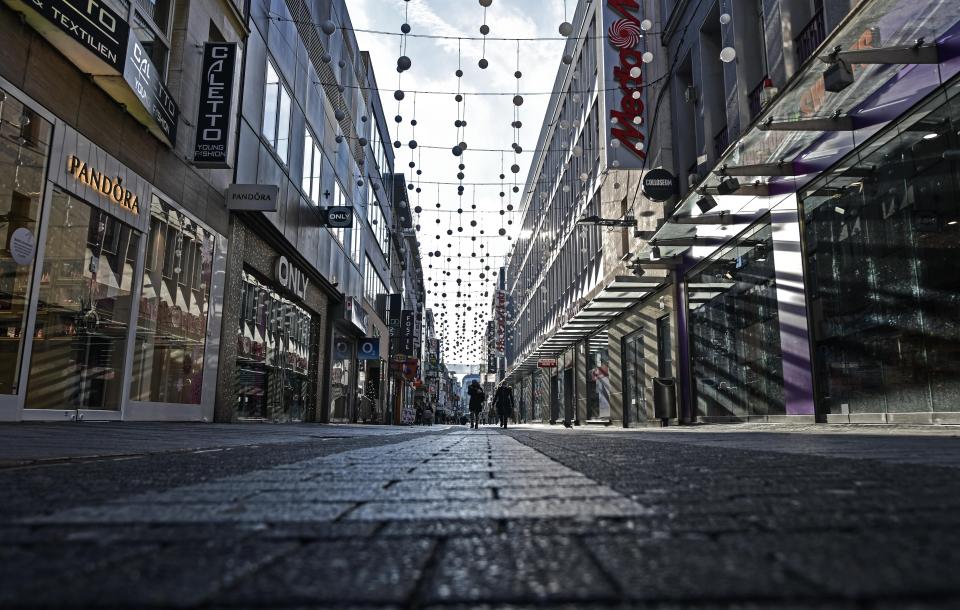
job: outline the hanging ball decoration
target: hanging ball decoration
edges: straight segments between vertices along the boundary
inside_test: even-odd
[[[514,186],[512,190],[513,190],[514,193],[518,193],[519,192],[519,188],[518,186]]]
[[[368,118],[366,115],[362,115],[361,118],[360,116],[361,122],[367,122]]]
[[[459,180],[463,180],[465,176],[466,175],[462,172],[458,172],[457,177]]]
[[[562,190],[565,194],[566,193],[570,192],[570,186],[565,184],[566,185],[563,185]]]
[[[365,147],[366,146],[368,142],[366,138],[362,137],[361,137],[359,138],[358,139],[358,143],[361,147]]]
[[[572,150],[572,152],[575,157],[579,157],[583,154],[583,150],[582,146],[578,145],[576,145]]]
[[[614,168],[621,166],[620,161],[615,159],[611,164]]]
[[[652,28],[653,26],[653,22],[649,19],[644,19],[641,23],[640,25],[641,29],[645,32],[649,32]]]
[[[479,0],[479,4],[483,7],[486,8],[492,5],[492,0]]]
[[[562,57],[562,62],[566,65],[571,65],[573,61],[573,59],[572,55],[568,54],[564,54]]]
[[[463,100],[463,96],[460,94],[456,94],[455,97],[455,101],[458,102],[462,102]]]
[[[511,167],[511,172],[515,174],[519,173],[520,169],[519,165],[517,164],[513,164]]]
[[[611,147],[615,148],[619,148],[621,144],[620,140],[616,138],[612,139],[611,139],[610,143]]]
[[[325,63],[329,63],[333,60],[332,59],[331,55],[329,53],[325,53],[321,55],[321,60]]]
[[[573,32],[573,27],[571,23],[565,21],[560,24],[558,30],[561,36],[565,37],[569,37]]]
[[[416,172],[417,176],[422,175],[422,171],[421,169],[417,169]]]
[[[357,181],[357,185],[358,187],[362,187],[364,183],[365,182],[361,179],[358,179]]]
[[[585,172],[584,172],[579,175],[579,179],[583,182],[587,182],[589,178],[589,175]]]
[[[393,146],[398,149],[402,147],[402,143],[398,140],[396,140],[395,142],[394,140]]]
[[[411,149],[413,149],[417,148],[418,144],[417,141],[412,139],[413,140],[410,140],[408,144]]]
[[[489,63],[487,59],[483,58],[479,60],[478,65],[481,69],[485,69],[488,67]]]
[[[331,20],[325,20],[321,25],[321,29],[324,33],[328,35],[332,35],[336,30],[336,24]]]
[[[722,49],[719,56],[721,61],[725,63],[730,63],[734,61],[737,56],[736,51],[733,47],[729,47],[729,46]]]
[[[454,123],[455,128],[459,128],[463,125],[461,125],[461,121],[458,119],[456,119]]]
[[[344,138],[342,135],[337,135],[335,138],[336,143],[340,144],[341,143],[343,142]]]
[[[648,64],[653,62],[654,58],[654,54],[649,51],[647,51],[642,54],[641,58],[644,63]]]
[[[500,228],[498,232],[500,236],[504,236],[506,233],[506,229],[502,228]],[[481,277],[483,277],[482,274]]]
[[[408,164],[408,165],[411,169],[415,167],[416,165],[416,163],[415,162],[411,160]]]
[[[477,225],[477,221],[472,219],[470,223],[471,227],[476,227]]]
[[[467,145],[465,142],[461,141],[458,145],[461,149],[465,151],[467,149]]]
[[[465,169],[465,165],[462,163],[460,163],[458,167],[459,170],[463,170]]]
[[[481,34],[485,36],[489,34],[490,30],[489,26],[485,24],[483,24],[480,28],[479,30]]]
[[[420,213],[422,212],[422,207],[418,205],[414,209],[415,212],[419,214]]]
[[[343,85],[339,84],[338,83],[337,88],[340,93],[344,93],[345,89],[345,88]]]
[[[463,76],[463,72],[461,69],[457,69],[455,73],[455,75],[459,78]]]
[[[641,68],[638,66],[634,66],[630,69],[629,73],[630,77],[636,79],[634,78],[638,78],[641,76],[642,72]]]
[[[509,211],[513,211],[514,207],[513,204],[508,204],[507,206],[507,210]]]
[[[520,95],[515,95],[513,98],[513,104],[518,107],[522,105],[524,101],[522,96]]]
[[[395,122],[397,123],[401,123],[402,121],[403,120],[401,115],[396,115],[394,118]]]
[[[403,91],[398,89],[394,92],[394,96],[395,100],[400,101],[404,99],[405,95]]]
[[[338,122],[344,120],[345,116],[344,112],[339,109],[335,111],[335,118]]]
[[[404,55],[399,57],[397,61],[397,71],[401,72],[405,71],[411,68],[412,63],[409,57]]]
[[[346,66],[346,62],[342,59],[338,61],[338,65],[340,68],[344,68]]]
[[[417,121],[416,119],[412,119],[410,122],[411,126],[417,126]]]
[[[722,25],[726,25],[730,23],[732,19],[731,15],[728,13],[722,13],[720,16],[719,20]]]
[[[400,28],[402,33],[406,34],[410,33],[411,30],[411,26],[407,23],[403,23]]]
[[[520,79],[522,76],[522,72],[518,70],[514,73],[515,78]]]

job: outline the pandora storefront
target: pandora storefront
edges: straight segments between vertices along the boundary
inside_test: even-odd
[[[210,419],[213,414],[214,381],[220,324],[214,302],[221,298],[226,241],[136,173],[10,86],[4,86],[0,99],[0,200],[7,223],[0,259],[0,324],[3,342],[0,388],[0,419]]]

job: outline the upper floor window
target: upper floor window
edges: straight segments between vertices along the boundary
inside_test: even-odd
[[[363,254],[362,243],[362,239],[363,229],[359,215],[355,213],[353,221],[353,227],[350,231],[351,235],[351,259],[359,265]]]
[[[316,205],[321,201],[321,180],[323,160],[323,156],[318,142],[312,135],[309,129],[305,129],[304,138],[304,152],[302,174],[302,189],[310,201]]]
[[[376,238],[377,243],[385,258],[389,261],[390,244],[389,243],[390,235],[386,220],[379,203],[372,189],[369,189],[370,197],[367,209],[367,219]]]
[[[155,67],[161,76],[165,78],[168,65],[172,22],[171,0],[105,0],[101,0],[103,4],[112,9],[129,23],[136,38],[142,44]]]
[[[289,130],[291,102],[291,96],[279,76],[272,62],[268,59],[266,64],[265,95],[262,134],[271,145],[283,163],[287,163],[288,157]]]

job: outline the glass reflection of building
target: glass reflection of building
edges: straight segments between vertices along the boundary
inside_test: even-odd
[[[703,268],[687,276],[692,371],[697,415],[706,418],[744,418],[785,414],[780,332],[773,261],[771,229],[768,218],[746,232],[709,260]]]
[[[807,283],[813,341],[818,412],[828,417],[864,414],[924,413],[935,418],[937,412],[960,411],[960,272],[955,259],[960,239],[960,177],[957,158],[960,147],[960,86],[957,82],[822,177],[802,201]]]
[[[248,272],[244,271],[237,362],[238,405],[237,414],[239,419],[283,422],[304,420],[306,405],[310,404],[312,394],[310,349],[312,338],[312,320],[309,312],[282,296]]]

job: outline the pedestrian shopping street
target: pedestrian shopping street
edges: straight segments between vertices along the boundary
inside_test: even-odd
[[[198,436],[185,424],[88,424],[0,428],[0,438],[27,434],[38,448],[29,453],[6,443],[0,451],[3,523],[0,527],[0,607],[99,607],[540,608],[625,607],[684,608],[949,608],[960,602],[957,556],[960,450],[954,433],[906,427],[873,431],[848,427],[750,426],[657,431],[567,430],[540,426],[406,429],[346,426],[205,426]]]

